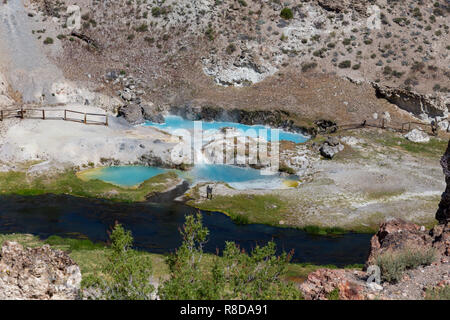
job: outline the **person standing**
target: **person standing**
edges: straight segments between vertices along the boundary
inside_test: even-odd
[[[207,194],[207,199],[212,199],[212,187],[209,185],[208,184],[206,188]]]

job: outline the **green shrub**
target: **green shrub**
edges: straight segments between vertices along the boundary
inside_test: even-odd
[[[143,23],[135,29],[138,32],[144,32],[148,31],[148,27],[146,23]]]
[[[292,9],[288,8],[283,8],[280,13],[280,15],[283,19],[288,20],[293,18],[293,13]]]
[[[301,68],[302,72],[306,72],[313,69],[317,67],[317,63],[316,62],[312,62],[310,63],[306,63],[302,64],[302,67]]]
[[[226,50],[227,54],[231,54],[236,51],[236,47],[235,44],[231,43],[227,46]]]
[[[239,4],[242,6],[247,7],[248,5],[246,1],[244,0],[238,0]]]
[[[111,244],[111,249],[108,255],[108,260],[102,271],[107,277],[92,276],[83,282],[84,286],[90,286],[97,290],[100,294],[99,299],[114,300],[142,300],[150,299],[154,288],[150,281],[152,269],[151,261],[150,257],[132,249],[133,239],[131,232],[124,229],[120,224],[116,224],[110,236]]]
[[[42,42],[47,45],[49,44],[53,44],[54,40],[50,37],[48,37]]]
[[[340,62],[338,66],[338,67],[343,69],[346,68],[350,68],[351,66],[351,61],[347,60]]]
[[[155,17],[159,17],[161,14],[161,8],[159,7],[153,7],[152,10],[152,16]]]
[[[377,257],[376,264],[380,267],[382,278],[385,281],[391,283],[395,283],[401,280],[404,272],[409,269],[413,269],[419,266],[423,266],[430,265],[435,260],[436,254],[434,249],[421,250],[414,248],[407,248],[397,252],[387,252]]]
[[[221,259],[217,256],[212,257],[212,264],[203,268],[200,263],[206,259],[203,248],[209,234],[208,229],[203,226],[201,214],[195,216],[191,215],[186,216],[186,222],[180,230],[183,240],[182,244],[177,251],[170,255],[167,259],[170,271],[170,278],[159,286],[158,295],[163,299],[171,300],[188,299],[198,300],[203,299],[209,300],[228,299],[246,300],[279,299],[285,300],[290,299],[300,299],[301,295],[298,290],[293,284],[285,283],[281,278],[287,271],[287,267],[291,256],[284,253],[276,257],[276,246],[274,242],[270,242],[264,247],[257,246],[247,254],[232,242],[227,242]]]
[[[215,32],[213,28],[210,26],[205,32],[205,34],[210,41],[214,40],[215,36]]]
[[[242,225],[246,225],[250,223],[248,217],[244,215],[240,214],[236,214],[231,216],[230,217],[235,224]]]

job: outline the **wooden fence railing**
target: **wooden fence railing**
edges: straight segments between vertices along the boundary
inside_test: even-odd
[[[437,135],[440,127],[437,121],[435,125],[412,121],[401,123],[389,121],[386,121],[386,119],[380,119],[379,121],[375,121],[369,122],[370,121],[365,121],[358,123],[354,123],[338,125],[333,129],[329,129],[336,131],[356,129],[363,128],[371,128],[369,127],[391,130],[398,132],[404,133],[409,131],[415,128],[419,128],[422,130],[432,134],[433,135]],[[450,132],[450,127],[448,126],[445,132]]]
[[[108,114],[85,113],[77,111],[65,109],[22,109],[6,110],[0,110],[0,121],[9,118],[31,119],[54,120],[60,120],[77,122],[82,123],[89,125],[103,125],[108,126]]]

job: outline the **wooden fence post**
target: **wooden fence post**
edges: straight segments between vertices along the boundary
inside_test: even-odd
[[[3,121],[3,110],[0,111],[1,121]]]
[[[64,110],[64,120],[67,120],[67,110]]]
[[[106,115],[105,125],[108,126],[108,115]]]
[[[84,123],[87,124],[87,115],[85,112],[84,117]]]
[[[45,110],[42,110],[42,119],[45,120]]]
[[[21,119],[24,119],[24,112],[23,107],[21,107],[20,114]]]

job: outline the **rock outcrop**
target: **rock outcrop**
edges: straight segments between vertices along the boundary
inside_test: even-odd
[[[195,105],[188,103],[188,104],[177,106],[172,106],[168,109],[168,113],[180,116],[186,119],[195,121],[199,120],[208,121],[228,121],[240,123],[247,125],[267,125],[276,128],[283,129],[288,131],[311,135],[316,134],[316,128],[308,127],[301,127],[295,124],[293,120],[289,119],[291,115],[289,112],[281,110],[274,110],[270,111],[264,110],[222,109],[224,108],[207,105]]]
[[[142,110],[141,106],[133,103],[129,103],[119,108],[118,112],[118,116],[123,118],[133,125],[143,123],[144,121]]]
[[[79,268],[71,258],[63,251],[51,249],[48,245],[38,248],[25,248],[21,245],[15,242],[10,242],[6,241],[1,248],[0,261],[0,300],[11,299],[19,299],[60,300],[77,299],[79,294],[81,279],[81,273]]]
[[[309,274],[307,280],[300,285],[301,290],[305,299],[310,300],[322,300],[331,299],[331,296],[335,291],[338,295],[338,297],[333,297],[343,300],[362,300],[366,298],[364,278],[365,278],[365,273],[361,271],[355,271],[340,269],[321,269]]]
[[[344,146],[342,145],[337,137],[330,137],[321,145],[319,150],[322,156],[328,159],[332,159],[337,153],[344,150]]]
[[[323,8],[328,11],[331,11],[339,13],[344,12],[344,11],[349,9],[353,9],[362,14],[366,14],[368,1],[362,0],[343,0],[339,1],[329,0],[317,0],[317,3]]]
[[[426,143],[430,141],[430,138],[426,132],[416,129],[411,130],[411,131],[404,135],[405,138],[413,142],[422,143]]]
[[[376,90],[376,93],[379,98],[383,98],[396,105],[400,108],[413,114],[416,116],[424,116],[432,118],[437,117],[445,117],[448,113],[448,107],[449,101],[438,94],[420,94],[401,88],[393,88],[386,86],[381,86],[375,83],[373,85]]]
[[[450,217],[450,140],[445,153],[441,159],[441,164],[445,176],[446,184],[446,189],[442,195],[438,210],[436,214],[436,219],[442,224],[448,224]]]
[[[399,283],[394,284],[386,283],[379,285],[374,282],[367,282],[370,273],[358,270],[338,269],[320,269],[308,275],[307,280],[299,286],[305,299],[317,300],[332,299],[351,300],[374,299],[423,299],[425,289],[438,286],[449,285],[448,275],[450,271],[449,259],[450,255],[450,228],[446,225],[440,224],[429,231],[415,224],[398,219],[393,219],[382,224],[378,232],[371,239],[370,255],[367,261],[366,266],[375,264],[376,257],[386,252],[395,252],[407,247],[425,251],[434,248],[436,253],[436,258],[433,264],[426,267],[422,266],[415,270],[410,270]]]
[[[377,256],[387,251],[394,251],[412,247],[423,248],[432,246],[432,238],[426,230],[415,224],[399,219],[392,219],[381,224],[378,232],[372,237],[369,257],[366,264],[367,265],[373,264],[375,261]]]
[[[126,119],[129,123],[134,125],[144,123],[146,120],[157,123],[163,123],[164,119],[163,115],[155,108],[153,104],[139,104],[131,102],[119,108],[118,112],[118,116]]]

